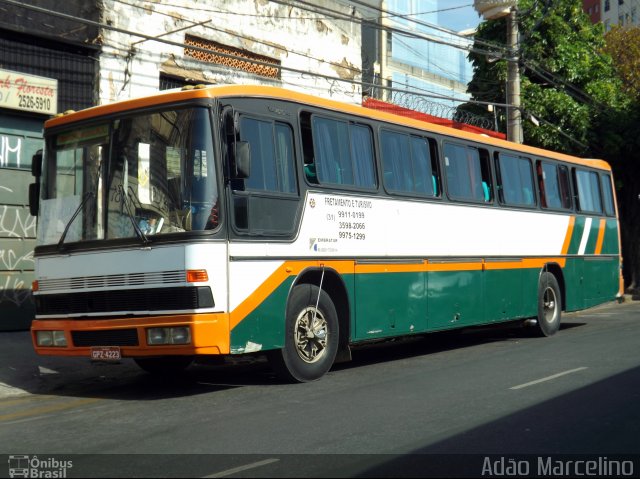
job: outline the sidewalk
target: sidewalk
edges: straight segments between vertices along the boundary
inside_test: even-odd
[[[0,332],[0,399],[7,397],[29,394],[45,394],[59,389],[71,387],[90,381],[101,382],[108,381],[110,377],[116,376],[121,377],[129,373],[139,374],[140,370],[131,360],[125,359],[118,363],[105,363],[93,362],[88,358],[39,356],[34,351],[29,331],[12,331],[8,332]]]

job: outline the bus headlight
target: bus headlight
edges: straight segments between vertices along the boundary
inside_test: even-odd
[[[166,345],[189,344],[191,343],[190,331],[190,327],[169,327],[165,328],[147,328],[147,345]]]
[[[56,330],[54,331],[36,331],[36,342],[38,346],[43,347],[67,347],[67,342],[64,331]]]
[[[64,331],[53,331],[53,346],[60,347],[66,347],[67,345],[66,337],[65,336]]]
[[[172,344],[190,344],[190,329],[187,327],[177,327],[175,328],[171,328],[171,340]]]
[[[167,337],[166,330],[169,328],[148,328],[147,331],[147,343],[150,345],[167,344],[166,337]]]

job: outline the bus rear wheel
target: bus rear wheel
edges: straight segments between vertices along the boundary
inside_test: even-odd
[[[176,374],[181,372],[189,366],[193,361],[193,356],[166,356],[164,357],[142,358],[134,358],[134,360],[139,367],[145,371],[154,375],[167,374]]]
[[[339,331],[338,320],[335,306],[327,293],[314,285],[308,284],[297,286],[292,290],[287,308],[285,327],[285,340],[283,349],[271,351],[268,356],[270,364],[279,377],[288,382],[307,382],[317,380],[331,368],[335,359],[338,347]]]
[[[562,303],[560,288],[556,278],[552,273],[544,272],[540,275],[538,290],[538,312],[536,326],[536,333],[540,336],[550,336],[556,333],[559,329],[561,321]]]

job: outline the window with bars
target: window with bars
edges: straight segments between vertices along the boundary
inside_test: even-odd
[[[206,39],[190,35],[185,35],[185,44],[189,46],[198,48],[185,48],[185,55],[201,61],[229,67],[240,70],[260,76],[271,78],[280,79],[281,77],[280,61],[266,56],[257,54],[249,51],[225,45]]]

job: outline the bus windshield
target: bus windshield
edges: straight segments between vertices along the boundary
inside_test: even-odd
[[[147,242],[156,235],[215,229],[218,224],[218,187],[214,162],[211,125],[208,109],[199,107],[168,110],[116,118],[108,122],[83,126],[75,125],[67,131],[60,132],[48,140],[48,149],[44,166],[38,230],[38,245],[63,244],[100,240],[131,239]]]

